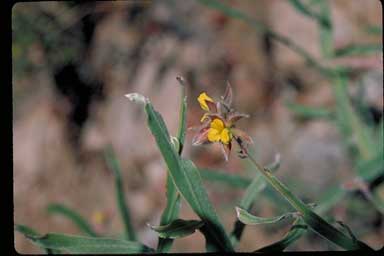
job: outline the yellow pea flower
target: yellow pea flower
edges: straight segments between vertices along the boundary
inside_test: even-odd
[[[207,104],[207,101],[214,103],[213,99],[208,96],[205,92],[204,92],[200,94],[197,99],[200,104],[201,108],[206,111],[209,111],[209,108]]]
[[[212,142],[219,142],[219,141],[225,144],[227,144],[231,141],[232,137],[232,135],[229,129],[225,127],[224,122],[219,119],[215,119],[211,122],[210,127],[207,136],[209,141]]]
[[[240,149],[239,156],[242,157],[242,153],[247,152],[248,145],[253,143],[252,138],[248,136],[245,132],[236,127],[236,122],[242,118],[246,118],[250,115],[240,113],[236,111],[231,106],[233,94],[232,89],[228,82],[224,97],[223,95],[217,103],[204,92],[199,95],[197,99],[202,109],[206,111],[200,120],[202,124],[194,129],[198,130],[192,140],[192,144],[196,146],[212,143],[219,143],[220,145],[226,161],[228,161],[233,142],[237,143]]]

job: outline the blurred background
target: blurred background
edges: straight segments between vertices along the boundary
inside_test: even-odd
[[[349,141],[334,120],[334,111],[338,107],[331,81],[290,48],[280,43],[266,30],[260,30],[251,22],[231,17],[207,1],[166,1],[60,2],[17,3],[12,10],[13,107],[14,223],[29,225],[41,233],[52,232],[80,234],[76,226],[65,217],[48,214],[46,208],[50,203],[61,203],[75,210],[88,219],[96,230],[108,236],[123,233],[123,227],[116,204],[112,171],[108,169],[103,154],[105,147],[111,144],[122,166],[125,192],[135,228],[141,241],[155,248],[158,236],[145,223],[157,224],[166,203],[165,190],[166,172],[163,160],[148,129],[142,108],[128,101],[123,94],[137,92],[149,97],[166,122],[171,133],[175,134],[178,123],[179,89],[176,76],[182,75],[187,82],[188,108],[188,126],[198,125],[202,112],[195,98],[204,90],[216,100],[223,94],[228,79],[234,90],[234,105],[238,111],[250,114],[250,118],[239,122],[239,127],[249,133],[255,141],[254,149],[257,159],[264,164],[272,162],[276,153],[280,153],[282,164],[277,174],[297,195],[307,202],[316,202],[329,188],[353,179],[356,153],[348,148],[355,140],[352,133]],[[323,33],[317,21],[299,10],[294,1],[276,0],[243,1],[218,1],[266,25],[270,29],[296,43],[322,64],[330,66],[341,65],[350,69],[347,90],[347,96],[363,124],[374,134],[382,132],[383,108],[382,15],[380,2],[375,0],[359,1],[335,0],[329,1],[299,0],[315,12],[323,10],[321,2],[326,2],[332,26],[330,42],[335,53],[330,57],[326,52]],[[360,239],[377,249],[384,244],[383,216],[361,192],[353,191],[329,209],[327,215],[348,224]],[[245,163],[232,152],[229,162],[225,162],[217,145],[191,147],[192,132],[187,132],[184,156],[193,160],[198,167],[252,178],[254,174]],[[210,180],[204,182],[213,203],[228,232],[232,229],[236,217],[234,209],[246,190]],[[251,251],[280,239],[289,228],[289,222],[261,226],[248,226],[239,245],[239,251]],[[315,234],[309,232],[288,250],[333,250],[338,249]],[[172,252],[204,252],[204,237],[197,231],[192,235],[175,241]],[[252,213],[262,216],[273,216],[283,211],[277,204],[261,194],[254,204]],[[41,251],[19,234],[15,234],[15,247],[19,253],[37,253]],[[366,185],[380,197],[384,197],[384,172],[382,164],[380,173]],[[181,217],[185,219],[197,218],[186,202],[182,201]],[[383,147],[380,135],[375,140]]]

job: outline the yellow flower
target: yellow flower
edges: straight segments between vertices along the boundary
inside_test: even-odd
[[[209,108],[207,104],[207,101],[214,103],[213,99],[208,96],[205,92],[204,92],[199,95],[198,99],[197,99],[200,104],[201,108],[206,111],[209,111]]]
[[[209,141],[212,142],[217,142],[221,141],[224,144],[228,144],[231,140],[232,139],[232,135],[229,129],[225,127],[224,122],[219,119],[215,119],[211,122],[210,127],[207,136]]]

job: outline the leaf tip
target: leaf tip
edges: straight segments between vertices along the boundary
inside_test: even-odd
[[[149,101],[147,98],[142,95],[138,93],[130,93],[128,94],[123,95],[128,98],[131,101],[135,103],[142,104],[146,105]]]

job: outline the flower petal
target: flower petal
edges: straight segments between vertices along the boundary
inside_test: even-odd
[[[205,92],[204,92],[200,94],[197,99],[200,104],[201,108],[206,111],[209,111],[209,105],[207,104],[213,104],[211,103],[215,104],[214,103],[213,99],[208,96]]]
[[[192,144],[195,146],[203,144],[209,142],[208,137],[208,131],[211,129],[207,127],[202,129],[193,137],[192,142]]]
[[[224,128],[224,122],[220,119],[217,118],[215,119],[211,122],[210,127],[216,130],[220,133],[221,133],[221,132]]]
[[[220,135],[221,139],[221,142],[225,144],[228,144],[231,140],[231,134],[228,128],[224,128],[221,133]]]
[[[218,130],[213,128],[209,128],[209,130],[207,136],[209,141],[212,142],[218,142],[220,139],[220,134]]]

